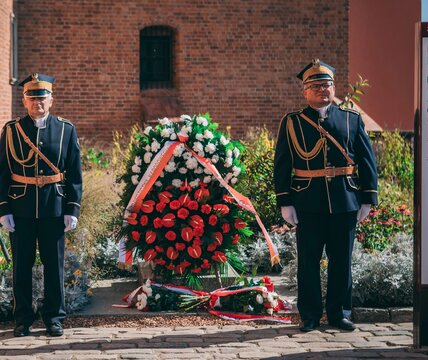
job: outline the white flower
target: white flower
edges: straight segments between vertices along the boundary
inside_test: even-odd
[[[231,167],[233,163],[233,161],[231,157],[227,157],[224,164],[225,167]]]
[[[162,182],[158,181],[156,181],[155,184],[155,186],[160,187],[162,187]]]
[[[151,160],[152,154],[151,152],[148,152],[144,154],[144,162],[147,164],[149,164]]]
[[[207,184],[208,183],[210,183],[212,179],[211,176],[206,176],[205,178],[204,176],[203,182]]]
[[[161,131],[161,136],[165,138],[169,138],[171,131],[171,129],[165,128]]]
[[[277,300],[273,300],[271,303],[272,308],[276,308],[278,305],[278,301]]]
[[[152,129],[152,127],[151,126],[147,126],[144,131],[145,134],[148,135]]]
[[[208,124],[208,122],[206,118],[201,116],[199,116],[196,118],[196,122],[200,125],[207,126]]]
[[[158,292],[155,296],[155,300],[158,301],[161,297],[161,296]]]
[[[202,141],[204,138],[203,134],[199,133],[198,132],[195,136],[196,139],[200,141]]]
[[[133,184],[134,185],[138,185],[139,182],[138,177],[140,176],[136,175],[132,175],[134,176],[131,176],[131,180]]]
[[[204,173],[210,175],[213,173],[207,168],[204,168]]]
[[[229,140],[227,139],[222,135],[220,138],[220,143],[225,146],[226,145],[229,143]]]
[[[177,188],[179,188],[182,184],[182,180],[178,179],[173,179],[172,181],[172,185]]]
[[[183,121],[187,120],[190,121],[192,120],[190,116],[185,114],[184,114],[180,116],[180,119]]]
[[[196,180],[190,182],[189,185],[193,188],[195,188],[199,186],[200,180],[198,177],[197,179],[194,179]]]
[[[237,167],[238,166],[233,166],[232,170],[233,172],[233,174],[236,178],[241,172],[241,168]]]
[[[199,166],[200,167],[197,167],[194,171],[195,174],[202,174],[203,172],[203,168]]]
[[[192,157],[188,159],[185,164],[186,164],[187,169],[191,170],[197,168],[198,164],[198,160],[197,162],[196,158]]]
[[[208,130],[205,130],[204,134],[204,138],[208,139],[212,139],[214,137],[212,132]]]
[[[184,151],[185,149],[183,144],[181,144],[177,146],[174,151],[173,155],[176,157],[180,157]]]
[[[215,154],[214,154],[211,159],[211,161],[214,165],[215,164],[217,163],[219,159],[219,155]]]
[[[159,177],[163,178],[165,175],[164,171],[162,171],[159,176]]]
[[[273,294],[269,292],[267,296],[267,300],[271,303],[272,303],[274,299],[272,295]]]
[[[164,119],[159,119],[159,123],[164,126],[172,124],[171,123],[171,121],[166,117],[162,118]]]
[[[176,140],[177,139],[177,135],[174,133],[173,132],[170,136],[170,140]]]
[[[151,287],[146,284],[147,285],[143,285],[142,289],[147,296],[148,297],[152,295],[152,291]]]
[[[160,144],[157,140],[153,140],[152,145],[151,143],[151,148],[152,152],[156,152],[160,149],[161,145]]]
[[[176,165],[174,161],[169,161],[167,165],[166,165],[164,169],[165,171],[170,173],[175,171],[176,169]]]
[[[139,166],[141,166],[142,162],[142,159],[138,156],[136,156],[134,160],[134,163]]]
[[[268,308],[267,311],[267,312],[269,315],[273,315],[273,309],[272,308]]]
[[[187,133],[191,132],[191,127],[189,130],[189,127],[185,126],[181,127],[181,128],[180,132],[184,134],[189,134]]]
[[[233,155],[232,150],[231,151],[230,149],[226,151],[226,157],[232,157],[232,153]]]
[[[183,152],[185,153],[182,155],[184,160],[187,160],[191,158],[192,156],[192,155],[189,151],[185,151],[187,152]]]
[[[198,153],[204,152],[203,151],[203,147],[202,143],[198,142],[194,142],[193,146],[193,150]]]
[[[230,180],[233,176],[233,174],[231,173],[227,173],[225,177],[224,178],[225,181],[227,182],[231,181]]]
[[[235,147],[233,151],[233,155],[234,153],[235,158],[239,157],[240,153],[239,149]]]
[[[146,152],[152,151],[151,150],[151,146],[150,145],[146,145],[144,148]]]
[[[184,174],[186,174],[188,170],[185,168],[181,167],[180,169],[179,167],[179,173]]]
[[[134,173],[138,173],[137,174],[141,172],[141,169],[138,165],[134,164],[131,169],[132,169],[133,174]]]
[[[239,180],[235,177],[233,178],[232,178],[230,182],[232,183],[230,184],[237,184],[235,183]]]
[[[264,301],[262,295],[258,294],[256,296],[256,302],[259,304],[263,304]]]
[[[147,296],[145,294],[141,294],[140,300],[136,303],[137,309],[141,311],[142,310],[147,306]]]
[[[211,154],[213,154],[216,150],[216,146],[214,144],[210,143],[205,146],[205,151]]]

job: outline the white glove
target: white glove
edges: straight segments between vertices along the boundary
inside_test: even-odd
[[[74,230],[76,228],[78,220],[75,216],[69,215],[64,215],[64,223],[65,227],[64,232],[66,232],[70,230]]]
[[[1,216],[0,219],[0,223],[6,230],[10,232],[14,232],[15,230],[15,225],[14,221],[13,216],[12,214],[6,214],[8,215]]]
[[[284,220],[293,226],[295,226],[299,223],[298,222],[296,211],[294,206],[285,206],[281,207],[281,213]]]
[[[357,222],[359,222],[363,220],[363,219],[367,217],[370,212],[371,208],[371,205],[369,204],[362,204],[357,214]]]

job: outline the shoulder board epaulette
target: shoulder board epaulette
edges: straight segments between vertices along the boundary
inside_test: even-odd
[[[299,110],[297,111],[291,112],[286,114],[286,115],[283,116],[283,119],[287,118],[289,116],[296,115],[300,114],[303,110]]]
[[[357,115],[360,115],[360,113],[356,110],[352,108],[345,107],[339,106],[338,108],[343,111],[347,111],[353,113]]]
[[[59,117],[57,117],[59,121],[69,124],[73,126],[74,126],[72,122],[68,120],[58,116]]]
[[[15,123],[20,120],[20,117],[18,117],[14,119],[7,122],[6,122],[4,126],[8,126]]]

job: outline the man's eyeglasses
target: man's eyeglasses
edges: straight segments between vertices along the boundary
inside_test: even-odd
[[[32,102],[44,102],[48,100],[50,98],[48,97],[28,97],[24,96],[25,98],[26,99]]]
[[[309,89],[314,91],[327,90],[334,86],[335,85],[331,82],[327,82],[329,83],[315,84],[309,85],[305,87],[305,89]]]

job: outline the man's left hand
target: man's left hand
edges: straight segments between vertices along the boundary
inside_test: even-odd
[[[64,215],[64,223],[65,227],[64,232],[66,232],[70,230],[74,230],[76,228],[78,220],[75,216],[69,215]]]
[[[363,220],[363,219],[367,217],[370,212],[371,206],[370,204],[362,204],[357,214],[357,221],[359,222]]]

